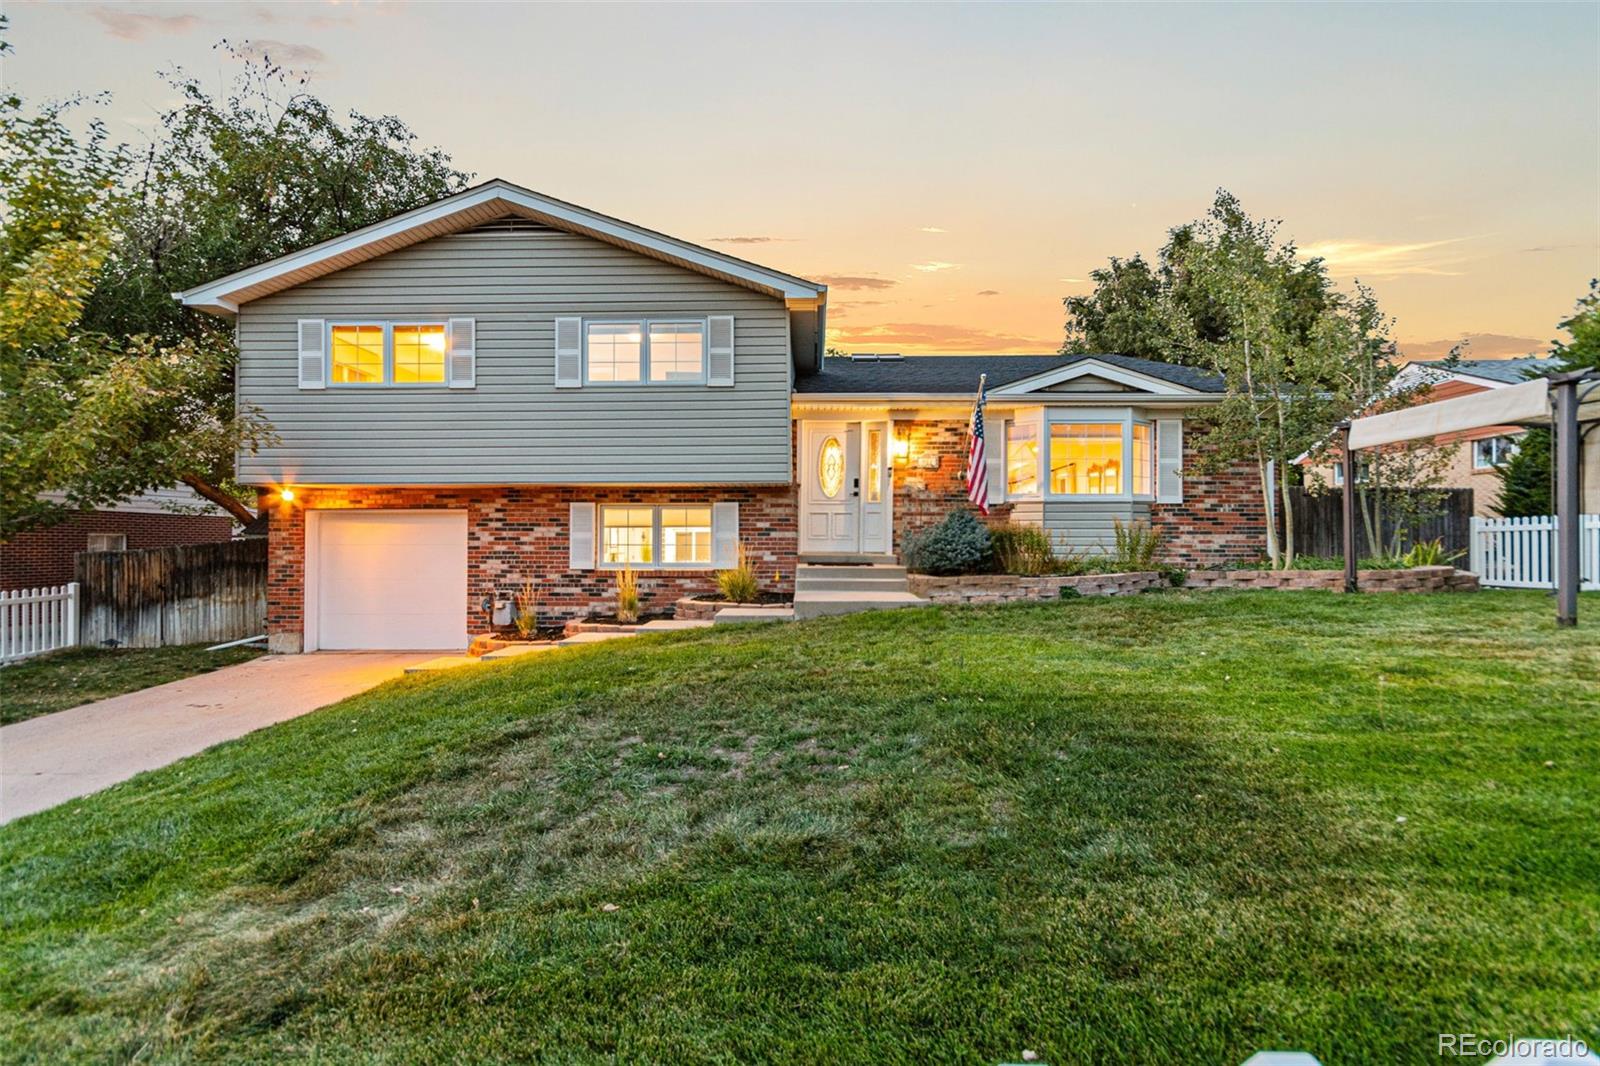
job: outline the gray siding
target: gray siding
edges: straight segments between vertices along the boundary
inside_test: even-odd
[[[1088,555],[1108,554],[1115,549],[1115,520],[1120,519],[1125,525],[1135,521],[1150,521],[1150,505],[1148,501],[1047,501],[1042,504],[1041,523],[1052,539],[1058,552]]]
[[[571,484],[787,483],[790,477],[790,354],[787,311],[782,301],[584,237],[542,227],[518,232],[471,232],[436,238],[248,304],[239,312],[239,401],[260,407],[282,440],[258,454],[240,456],[239,477],[245,483],[354,484]],[[623,314],[734,314],[737,369],[734,388],[669,386],[554,388],[553,321],[558,315]],[[301,391],[297,386],[296,321],[301,318],[472,317],[477,321],[476,389],[378,387]]]

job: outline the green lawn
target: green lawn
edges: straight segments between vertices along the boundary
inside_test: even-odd
[[[203,644],[148,649],[121,649],[85,648],[61,652],[15,664],[0,671],[0,726],[18,721],[240,663],[261,655],[263,648],[239,647],[208,653]]]
[[[1258,1047],[1304,1047],[1327,1063],[1438,1062],[1435,1033],[1600,1036],[1600,597],[1585,596],[1583,629],[1556,631],[1546,595],[1357,596],[1175,591],[1121,600],[903,612],[642,638],[395,683],[0,830],[0,1044],[8,1061],[148,1061],[975,1062],[1017,1061],[1026,1047],[1053,1063],[1239,1062]]]

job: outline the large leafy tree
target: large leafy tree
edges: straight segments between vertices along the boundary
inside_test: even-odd
[[[1218,242],[1245,245],[1259,238],[1259,223],[1251,219],[1235,195],[1220,189],[1206,218],[1171,228],[1154,265],[1138,253],[1126,258],[1112,257],[1106,266],[1090,273],[1096,289],[1089,295],[1064,298],[1067,320],[1063,353],[1115,353],[1191,365],[1207,365],[1203,352],[1195,345],[1221,342],[1242,327],[1238,307],[1221,300],[1195,277],[1193,257],[1207,254]],[[1308,336],[1324,313],[1340,301],[1321,259],[1291,254],[1278,264],[1279,311],[1286,327],[1302,338]]]
[[[1505,517],[1552,515],[1553,443],[1548,427],[1533,427],[1520,438],[1517,453],[1496,471],[1502,487],[1496,509]],[[1550,355],[1556,361],[1552,369],[1560,371],[1600,370],[1600,279],[1591,279],[1588,292],[1578,300],[1573,314],[1558,324],[1568,337],[1553,339]]]
[[[0,184],[6,220],[0,251],[0,537],[58,520],[72,510],[107,506],[136,492],[182,482],[246,522],[252,517],[231,484],[234,455],[271,439],[271,428],[253,408],[236,408],[232,391],[236,354],[227,322],[178,307],[170,293],[350,230],[458,190],[468,181],[438,149],[417,150],[412,133],[396,117],[338,116],[266,59],[251,63],[226,97],[214,99],[195,80],[174,77],[183,102],[164,117],[159,135],[141,152],[111,142],[102,123],[90,120],[87,135],[74,134],[66,115],[95,101],[75,100],[30,111],[16,95],[0,101]]]

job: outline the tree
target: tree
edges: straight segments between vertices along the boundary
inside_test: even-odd
[[[1239,328],[1235,308],[1223,303],[1195,281],[1189,258],[1205,251],[1206,242],[1225,236],[1227,240],[1249,240],[1248,230],[1253,224],[1235,195],[1219,189],[1207,220],[1172,227],[1153,267],[1139,252],[1128,258],[1111,257],[1108,266],[1090,273],[1096,289],[1088,296],[1064,298],[1068,318],[1063,353],[1116,353],[1182,364],[1207,365],[1194,343],[1219,343]],[[1281,263],[1283,310],[1293,331],[1306,336],[1322,314],[1337,304],[1338,296],[1320,258],[1301,259],[1296,255]]]
[[[110,143],[103,124],[92,120],[86,137],[75,137],[62,115],[90,101],[76,100],[29,115],[18,96],[5,99],[0,119],[5,155],[0,170],[7,222],[0,244],[0,438],[0,537],[58,520],[72,510],[107,506],[138,492],[182,482],[245,522],[254,517],[231,485],[234,456],[272,440],[271,428],[255,409],[235,409],[233,383],[236,354],[227,322],[179,307],[171,293],[360,227],[463,188],[467,180],[439,149],[416,150],[414,136],[396,117],[336,116],[268,59],[250,63],[225,100],[213,99],[193,79],[172,78],[184,101],[163,118],[160,135],[140,154]]]
[[[1532,427],[1519,439],[1516,453],[1495,472],[1502,486],[1496,509],[1504,517],[1539,516],[1553,514],[1553,440],[1548,427]],[[1573,314],[1558,324],[1570,337],[1553,339],[1550,355],[1556,362],[1553,370],[1560,372],[1600,368],[1600,279],[1591,279],[1588,292],[1577,301]]]

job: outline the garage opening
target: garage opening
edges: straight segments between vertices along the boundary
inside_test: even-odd
[[[306,650],[461,650],[467,645],[467,514],[463,511],[307,511]]]

